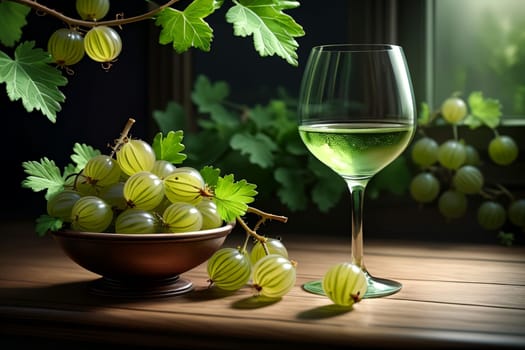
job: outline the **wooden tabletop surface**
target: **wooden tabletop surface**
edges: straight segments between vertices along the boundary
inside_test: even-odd
[[[208,286],[205,263],[181,276],[193,283],[194,289],[188,293],[172,297],[136,299],[103,297],[92,294],[88,288],[101,277],[78,266],[65,255],[51,236],[39,237],[33,232],[33,223],[17,222],[0,223],[0,339],[6,344],[52,345],[91,349],[98,344],[110,345],[114,348],[233,349],[288,349],[300,347],[327,349],[374,348],[525,348],[525,247],[396,241],[367,241],[365,235],[365,261],[370,272],[379,277],[394,279],[404,284],[401,291],[387,297],[363,300],[350,309],[337,308],[326,297],[305,292],[301,286],[307,281],[320,278],[332,264],[349,260],[350,243],[347,237],[327,237],[320,235],[282,237],[292,259],[297,260],[297,285],[279,301],[268,302],[258,300],[249,286],[234,293],[222,293]],[[238,246],[242,236],[234,232],[227,237],[225,245]]]

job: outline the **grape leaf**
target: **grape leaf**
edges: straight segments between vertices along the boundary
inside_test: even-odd
[[[209,108],[210,117],[213,123],[209,126],[213,126],[218,131],[222,133],[239,126],[239,119],[231,112],[222,105],[216,104],[207,108]],[[203,122],[198,124],[204,127],[205,125]]]
[[[45,157],[38,161],[27,161],[22,163],[25,173],[30,174],[22,182],[22,187],[32,189],[35,193],[43,190],[47,190],[45,197],[47,199],[54,194],[62,190],[65,182],[60,172],[60,170],[56,165],[54,161]]]
[[[63,221],[59,218],[52,217],[46,214],[44,214],[39,216],[36,220],[36,233],[41,237],[45,235],[48,231],[57,231],[63,227]]]
[[[308,151],[305,147],[305,146],[298,133],[294,132],[294,134],[289,134],[285,135],[288,137],[283,137],[283,140],[285,140],[285,146],[284,144],[285,151],[294,156],[302,156],[307,155]],[[295,129],[298,128],[296,124]]]
[[[220,169],[215,168],[211,166],[204,166],[200,171],[200,173],[204,180],[207,185],[211,187],[215,187],[218,181],[220,174]]]
[[[82,170],[73,164],[69,163],[64,167],[63,174],[62,176],[65,182],[65,183],[64,187],[69,186],[73,187],[76,180],[76,177],[73,176],[79,174],[80,170]]]
[[[197,107],[199,112],[205,113],[209,113],[212,121],[204,120],[199,120],[199,126],[205,129],[209,129],[213,128],[222,133],[233,128],[236,128],[239,124],[239,120],[229,111],[223,106],[225,99],[229,96],[230,92],[228,83],[224,81],[218,81],[212,84],[208,78],[200,74],[196,79],[193,91],[191,96],[193,101]]]
[[[229,149],[228,141],[219,135],[216,130],[204,130],[193,134],[187,134],[185,138],[185,144],[187,149],[188,161],[194,168],[199,168],[209,164],[217,165],[216,161],[222,157]],[[209,146],[213,144],[213,148]]]
[[[300,153],[290,153],[294,154],[305,154],[297,149],[298,144],[302,150],[306,151],[306,148],[303,143],[297,130],[298,127],[296,109],[292,107],[282,100],[272,100],[266,108],[271,112],[273,123],[266,128],[273,130],[272,138],[278,143],[282,145],[287,150],[293,150]]]
[[[248,115],[249,119],[254,122],[258,130],[263,130],[267,128],[271,128],[275,123],[273,111],[271,107],[264,107],[260,105],[257,105],[249,111]]]
[[[345,187],[339,185],[338,181],[329,181],[321,179],[318,179],[313,186],[311,195],[312,197],[312,202],[315,203],[319,210],[324,213],[328,213],[330,209],[331,209],[338,203],[344,192]]]
[[[75,173],[80,172],[85,166],[89,159],[90,159],[97,155],[100,155],[101,153],[99,150],[95,149],[91,146],[85,144],[75,143],[73,147],[73,153],[70,158],[76,165],[73,171]]]
[[[67,85],[67,80],[58,70],[47,63],[51,63],[51,56],[43,50],[34,48],[35,41],[21,43],[15,50],[15,60],[12,59],[0,50],[0,83],[6,83],[6,87],[7,93],[11,101],[22,99],[23,105],[28,112],[39,109],[53,124],[56,120],[56,113],[61,110],[60,102],[64,102],[65,96],[57,87]]]
[[[247,210],[248,204],[254,201],[254,197],[257,195],[256,186],[257,185],[248,183],[246,180],[234,181],[234,175],[232,174],[223,177],[219,177],[214,191],[214,195],[213,199],[217,206],[218,211],[223,220],[229,223],[234,221],[236,218],[245,214]]]
[[[343,179],[332,170],[313,156],[309,155],[307,166],[308,170],[316,175],[316,180],[312,189],[312,200],[322,212],[326,212],[338,203],[342,195],[348,191]]]
[[[277,190],[277,194],[283,204],[287,205],[290,210],[294,211],[305,210],[307,207],[308,199],[306,195],[306,184],[304,180],[304,170],[301,169],[280,167],[275,170],[274,177],[281,186]]]
[[[153,141],[152,146],[156,155],[156,158],[160,160],[165,160],[170,162],[174,164],[180,164],[187,158],[187,154],[181,153],[186,147],[182,144],[183,134],[182,130],[175,131],[171,130],[164,138],[161,132],[157,133]]]
[[[159,43],[164,45],[171,43],[176,51],[180,53],[187,51],[191,47],[199,48],[204,51],[210,51],[213,34],[213,29],[202,19],[214,12],[216,4],[214,0],[194,0],[182,11],[169,7],[165,8],[158,14],[155,24],[162,27],[159,38]]]
[[[501,110],[501,105],[498,100],[489,98],[484,98],[482,92],[477,91],[471,93],[468,98],[468,102],[471,112],[465,119],[464,123],[472,129],[474,129],[482,125],[486,126],[493,129],[499,125],[502,113]]]
[[[410,185],[413,176],[409,168],[407,158],[405,155],[401,155],[381,171],[373,177],[368,185],[366,191],[369,197],[375,199],[379,198],[380,194],[384,190],[396,195],[401,195],[405,194]]]
[[[299,6],[299,2],[295,1],[277,0],[238,0],[226,13],[226,21],[233,24],[234,31],[234,35],[244,37],[252,35],[256,51],[262,56],[272,56],[275,54],[286,60],[290,65],[298,66],[298,56],[296,52],[299,45],[293,37],[299,37],[305,34],[304,30],[293,18],[283,12],[283,10],[294,8]]]
[[[192,100],[197,106],[199,111],[204,113],[209,112],[211,107],[217,104],[221,104],[228,97],[230,93],[230,88],[228,83],[224,81],[217,81],[212,84],[208,78],[203,75],[199,75],[196,79],[194,85],[192,95],[191,93]]]
[[[232,149],[240,151],[241,154],[248,155],[251,163],[256,164],[264,168],[271,167],[274,163],[274,156],[272,152],[278,149],[278,148],[274,141],[266,135],[262,133],[257,133],[253,135],[244,132],[242,133],[238,133],[233,136],[230,141],[230,145]]]
[[[0,1],[0,17],[3,21],[0,21],[0,43],[8,47],[14,46],[17,41],[19,41],[22,35],[22,28],[27,24],[26,17],[30,11],[30,7],[10,1]]]
[[[295,113],[289,113],[289,108],[283,100],[272,100],[265,106],[257,105],[251,109],[247,114],[249,120],[253,121],[258,130],[271,132],[274,140],[278,142],[283,141],[287,141],[289,132],[291,131],[295,134],[299,135],[297,131],[297,122]]]
[[[185,115],[183,107],[179,104],[171,100],[164,111],[156,110],[153,113],[153,117],[162,133],[166,134],[170,131],[175,130],[185,130]]]

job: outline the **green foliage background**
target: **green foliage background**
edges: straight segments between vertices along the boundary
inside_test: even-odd
[[[230,85],[224,81],[211,82],[204,74],[196,78],[191,97],[197,112],[197,130],[192,131],[182,106],[175,102],[170,102],[165,109],[155,111],[153,117],[161,132],[165,133],[170,130],[185,130],[184,142],[187,147],[187,165],[199,168],[207,164],[212,164],[226,172],[234,172],[238,176],[258,185],[258,200],[277,201],[292,211],[301,211],[309,209],[312,205],[322,212],[328,212],[337,205],[348,192],[347,188],[342,178],[310,154],[300,138],[297,128],[296,100],[281,89],[277,90],[274,98],[267,103],[248,106],[236,103],[230,100]],[[397,194],[405,194],[410,178],[410,173],[404,155],[373,178],[367,189],[368,197],[377,198],[382,190]]]

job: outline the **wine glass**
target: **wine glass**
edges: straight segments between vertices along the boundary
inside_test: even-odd
[[[396,281],[372,276],[365,266],[363,250],[363,204],[365,189],[371,178],[398,157],[408,146],[414,135],[416,122],[416,113],[412,85],[403,49],[399,46],[383,44],[342,44],[338,45],[324,45],[313,47],[308,58],[301,84],[298,107],[300,136],[309,151],[344,179],[349,189],[351,200],[351,262],[361,267],[367,277],[368,287],[364,298],[381,297],[395,293],[401,289],[402,285]],[[306,282],[302,287],[307,291],[318,294],[324,294],[321,280]]]

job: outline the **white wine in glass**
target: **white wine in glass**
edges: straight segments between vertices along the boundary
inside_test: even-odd
[[[299,133],[308,150],[318,159],[342,177],[348,185],[351,201],[351,262],[361,267],[367,277],[368,287],[364,298],[380,297],[395,293],[403,287],[399,282],[373,276],[366,268],[364,262],[363,237],[363,204],[365,188],[372,177],[398,157],[407,147],[414,136],[416,125],[415,104],[411,80],[404,53],[400,46],[383,44],[366,45],[362,44],[342,44],[338,45],[324,45],[313,47],[308,58],[301,84],[298,109],[299,119]],[[311,293],[324,294],[321,279],[304,283],[303,288]]]

